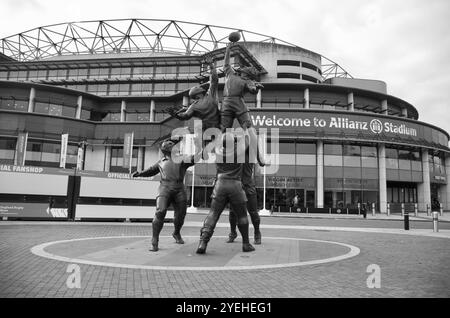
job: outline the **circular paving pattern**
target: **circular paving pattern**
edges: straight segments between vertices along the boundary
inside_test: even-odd
[[[209,243],[206,254],[200,255],[195,253],[199,241],[199,236],[184,236],[185,244],[175,244],[174,239],[168,236],[161,236],[159,243],[160,250],[156,252],[148,251],[151,241],[148,236],[114,236],[110,237],[90,237],[77,239],[49,242],[35,246],[31,250],[33,254],[43,257],[60,261],[82,264],[137,269],[170,270],[238,270],[274,268],[320,264],[338,261],[353,257],[361,253],[358,247],[338,242],[286,237],[263,237],[262,245],[255,245],[256,251],[248,253],[242,252],[241,240],[234,243],[225,243],[226,236],[214,236]]]

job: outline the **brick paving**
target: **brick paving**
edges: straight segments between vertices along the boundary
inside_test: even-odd
[[[345,297],[450,297],[450,242],[448,238],[429,237],[381,233],[334,231],[299,229],[263,228],[263,236],[288,237],[334,241],[357,246],[361,250],[360,254],[352,258],[336,262],[317,265],[281,268],[234,271],[181,271],[116,268],[80,264],[81,274],[81,289],[68,289],[66,282],[70,274],[66,272],[69,263],[39,257],[30,252],[30,247],[47,242],[89,237],[150,235],[151,223],[133,224],[103,224],[88,223],[66,224],[6,222],[0,225],[0,298],[29,297],[109,297],[194,298],[254,298]],[[371,263],[381,267],[381,289],[369,289],[365,283],[369,275],[366,270]],[[262,218],[267,224],[282,223],[308,225],[308,220],[297,220],[278,218]],[[183,228],[183,235],[199,235],[199,227],[190,225]],[[161,235],[171,235],[173,228],[170,223],[166,223]],[[218,227],[214,235],[227,235],[227,227]],[[338,226],[332,219],[320,221],[323,226]],[[187,220],[196,219],[188,215]],[[311,220],[316,226],[318,221]],[[227,221],[222,217],[221,222]]]

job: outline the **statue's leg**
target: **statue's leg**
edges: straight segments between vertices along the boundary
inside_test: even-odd
[[[227,243],[232,243],[237,237],[236,227],[237,225],[237,218],[235,213],[231,207],[230,208],[229,215],[230,231]]]
[[[242,187],[242,183],[237,181],[232,193],[230,196],[230,203],[231,207],[235,213],[237,218],[237,226],[240,232],[242,237],[243,249],[244,252],[249,252],[255,250],[253,246],[249,242],[249,238],[248,231],[249,225],[248,221],[246,204],[247,200],[245,193]]]
[[[152,247],[149,251],[158,251],[159,235],[163,227],[164,221],[169,203],[169,194],[163,192],[158,196],[156,203],[156,212],[152,222]]]
[[[219,198],[213,197],[212,199],[210,211],[208,215],[205,219],[201,230],[200,241],[196,253],[200,254],[204,254],[206,250],[207,245],[214,231],[216,225],[222,212],[226,205],[226,201]],[[218,188],[216,183],[215,190]]]
[[[180,190],[175,194],[175,198],[173,202],[174,210],[174,231],[172,235],[174,238],[177,244],[184,244],[184,241],[181,236],[180,232],[185,220],[187,205],[187,201],[186,194],[184,188],[180,188]]]
[[[257,206],[257,198],[256,194],[247,194],[247,210],[250,216],[251,221],[254,228],[254,243],[259,245],[261,242],[260,221],[260,217],[258,213]]]

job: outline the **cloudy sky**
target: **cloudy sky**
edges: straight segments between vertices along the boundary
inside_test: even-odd
[[[125,18],[169,19],[232,27],[273,36],[319,53],[337,62],[354,77],[383,80],[388,84],[388,93],[405,100],[414,105],[419,111],[420,120],[441,127],[450,133],[450,0],[316,0],[312,1],[294,0],[238,0],[81,0],[71,1],[49,0],[1,0],[0,38],[5,37],[40,26],[65,22]]]

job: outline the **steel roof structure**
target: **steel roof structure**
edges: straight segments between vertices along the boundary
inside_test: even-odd
[[[285,45],[298,48],[298,46],[271,36],[244,30],[237,30],[232,28],[181,21],[153,19],[117,19],[113,20],[103,20],[62,23],[39,27],[4,38],[0,40],[0,53],[17,61],[24,62],[41,60],[59,56],[93,55],[98,54],[145,53],[168,53],[184,55],[198,55],[227,46],[229,32],[236,31],[240,33],[242,42],[262,42]],[[333,77],[353,77],[336,63],[322,55],[318,54],[322,60],[322,76],[324,80]]]

